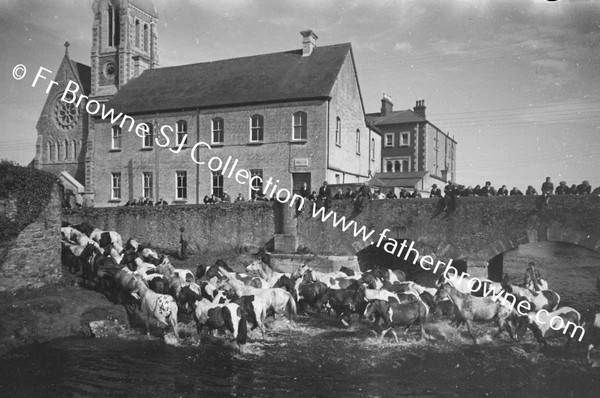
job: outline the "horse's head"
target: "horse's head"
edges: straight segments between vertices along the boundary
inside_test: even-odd
[[[306,283],[312,283],[315,281],[312,274],[312,270],[306,270],[303,275],[302,278],[302,283],[308,284]]]
[[[441,286],[440,286],[437,291],[434,297],[433,298],[433,302],[436,306],[439,302],[449,299],[449,296],[445,289]]]
[[[263,268],[262,264],[259,260],[255,260],[253,261],[244,269],[248,272],[258,272],[262,270]]]

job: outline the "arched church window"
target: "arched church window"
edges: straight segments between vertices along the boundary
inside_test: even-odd
[[[52,145],[51,141],[47,141],[47,151],[46,149],[47,157],[47,163],[50,163],[52,158]]]
[[[69,153],[70,153],[69,149],[70,145],[68,140],[66,139],[65,138],[64,147],[64,161],[66,161],[70,160],[69,157]]]
[[[394,164],[394,171],[396,172],[400,172],[401,170],[401,166],[399,161],[395,161]]]
[[[393,165],[391,161],[387,161],[386,164],[386,172],[393,172]]]
[[[76,140],[72,140],[71,144],[72,146],[72,157],[75,162],[78,158],[77,149],[77,144]]]

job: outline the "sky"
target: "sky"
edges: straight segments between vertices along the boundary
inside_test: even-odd
[[[547,175],[556,183],[564,179],[569,185],[588,179],[593,187],[600,186],[600,1],[582,0],[439,0],[155,0],[159,16],[158,30],[160,66],[172,66],[290,50],[302,48],[300,30],[311,29],[318,35],[317,46],[351,42],[366,113],[379,112],[383,92],[391,96],[396,110],[413,109],[417,100],[425,100],[428,120],[457,140],[457,183],[474,186],[489,180],[497,188],[502,185],[515,186],[523,190],[530,184],[539,189]],[[0,0],[0,159],[10,159],[26,165],[34,158],[37,133],[35,126],[46,98],[43,87],[31,87],[32,79],[14,80],[12,71],[16,64],[24,64],[32,74],[41,66],[55,73],[64,54],[64,41],[70,41],[69,53],[72,59],[90,65],[93,0]]]

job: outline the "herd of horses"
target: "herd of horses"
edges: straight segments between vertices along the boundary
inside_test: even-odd
[[[324,273],[304,265],[292,273],[277,272],[261,261],[256,259],[242,273],[233,271],[222,259],[211,265],[199,265],[195,271],[173,267],[167,257],[130,239],[126,243],[115,231],[103,231],[85,224],[62,226],[62,259],[64,266],[90,286],[102,291],[117,303],[134,303],[141,313],[149,334],[151,320],[170,328],[179,340],[178,321],[183,313],[195,319],[199,339],[205,326],[212,334],[216,330],[229,331],[240,350],[248,339],[248,329],[258,329],[264,338],[267,317],[286,317],[292,321],[297,314],[333,313],[346,328],[353,317],[370,321],[381,340],[390,332],[398,342],[396,330],[402,328],[406,334],[413,325],[419,325],[421,338],[433,339],[425,327],[431,318],[450,317],[457,328],[464,324],[475,344],[477,340],[472,331],[472,322],[497,321],[499,335],[506,331],[512,340],[519,341],[529,329],[541,345],[546,345],[549,338],[563,335],[563,330],[550,328],[548,320],[559,320],[565,325],[581,326],[585,332],[585,341],[588,345],[588,356],[600,337],[600,314],[590,309],[583,316],[572,307],[560,307],[560,295],[547,288],[547,283],[542,280],[543,290],[535,291],[532,286],[521,286],[504,281],[500,283],[483,279],[479,290],[472,291],[469,279],[447,279],[441,276],[434,287],[425,287],[407,279],[404,272],[376,266],[364,272],[343,268],[336,272]],[[529,302],[530,313],[524,315],[516,311],[517,303]],[[507,292],[518,301],[509,307],[506,302]],[[493,299],[484,293],[487,288],[501,298]],[[536,316],[541,309],[547,312],[548,318]]]

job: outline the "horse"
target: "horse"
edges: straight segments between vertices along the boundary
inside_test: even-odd
[[[228,278],[226,283],[233,288],[236,294],[240,297],[247,295],[254,295],[257,302],[262,302],[265,311],[271,308],[276,314],[286,314],[291,321],[296,314],[296,304],[291,294],[285,290],[280,288],[254,288],[246,285],[234,278],[234,275],[232,275],[223,269],[219,270]]]
[[[300,274],[303,275],[310,270],[311,276],[314,281],[320,281],[324,283],[330,287],[335,283],[335,278],[344,278],[348,276],[345,273],[340,271],[336,271],[329,273],[325,273],[309,268],[306,264],[300,267]]]
[[[232,334],[238,345],[239,350],[241,351],[242,344],[245,344],[247,340],[247,323],[243,312],[239,305],[235,303],[228,303],[224,304],[212,303],[205,299],[196,302],[195,315],[199,340],[203,326],[208,326],[210,333],[214,330],[225,329],[229,330]]]
[[[115,288],[117,296],[116,301],[118,303],[124,303],[124,297],[132,296],[132,298],[136,297],[131,294],[137,289],[137,284],[141,279],[141,277],[131,271],[127,267],[123,267],[115,274],[114,281]]]
[[[184,281],[193,283],[195,282],[195,278],[193,272],[187,269],[173,268],[173,273]]]
[[[365,296],[365,289],[363,288],[357,290],[347,289],[335,289],[327,288],[324,294],[329,308],[333,309],[339,319],[340,317],[344,326],[350,326],[346,318],[349,318],[352,313],[357,313],[362,316],[363,311],[363,307],[367,302]]]
[[[73,274],[81,273],[83,269],[83,260],[74,252],[77,251],[81,254],[85,248],[74,245],[71,245],[61,241],[61,263],[67,267],[69,271]],[[71,247],[77,248],[77,250],[72,250]]]
[[[365,309],[363,316],[368,319],[375,315],[374,324],[378,324],[380,320],[383,320],[383,329],[380,336],[380,342],[382,342],[385,335],[391,330],[397,344],[398,338],[393,327],[402,326],[406,326],[404,333],[406,334],[412,325],[418,321],[421,328],[421,338],[429,339],[431,337],[424,331],[424,324],[427,318],[428,308],[422,301],[418,300],[403,304],[389,302],[382,300],[375,300],[369,303]]]
[[[382,289],[382,290],[364,288],[365,299],[368,301],[377,300],[389,301],[392,300],[397,303],[399,303],[398,296],[394,293]]]
[[[306,306],[311,307],[315,307],[319,313],[323,306],[329,298],[325,295],[328,288],[327,285],[321,282],[312,282],[314,283],[302,284],[298,285],[298,305],[302,310],[302,312],[306,313]]]
[[[537,312],[530,312],[524,316],[520,316],[517,321],[516,336],[517,340],[525,334],[527,328],[531,329],[536,339],[540,345],[547,346],[547,339],[552,337],[564,335],[569,324],[574,326],[572,337],[579,327],[584,333],[585,328],[581,326],[581,316],[578,311],[570,307],[562,307],[557,310],[552,312],[545,311]],[[559,325],[558,329],[554,329],[553,326],[558,326],[557,322],[563,323],[561,328]],[[571,340],[570,337],[566,344],[569,344]]]
[[[513,309],[487,297],[475,297],[469,294],[460,292],[459,290],[449,283],[445,282],[440,287],[436,296],[436,301],[438,301],[442,291],[448,296],[453,303],[461,319],[457,326],[464,322],[466,324],[468,332],[476,345],[476,340],[471,330],[470,322],[475,321],[489,321],[497,317],[499,330],[496,336],[499,336],[505,328],[514,341],[512,330],[506,319],[512,314]]]
[[[161,324],[172,327],[176,339],[179,340],[177,319],[178,309],[177,303],[173,297],[169,295],[156,293],[150,290],[149,288],[143,280],[137,280],[136,287],[133,293],[137,293],[141,299],[141,308],[145,323],[147,335],[150,335],[149,328],[150,316],[154,317]]]
[[[246,272],[256,272],[260,278],[264,280],[268,283],[268,287],[274,287],[275,283],[277,283],[282,276],[290,277],[292,275],[288,273],[283,273],[275,271],[265,263],[259,260],[255,260],[245,268]]]
[[[551,290],[535,291],[515,285],[508,284],[504,286],[506,291],[516,296],[517,300],[524,299],[530,302],[533,306],[532,310],[538,310],[544,309],[548,311],[554,311],[557,309],[560,302],[560,296],[555,292]]]

